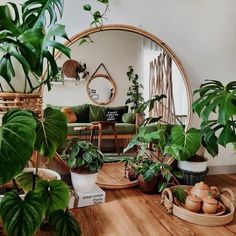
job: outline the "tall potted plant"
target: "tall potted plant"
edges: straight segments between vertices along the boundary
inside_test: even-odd
[[[36,117],[32,112],[15,109],[9,111],[3,116],[0,141],[0,186],[13,178],[21,172],[31,157],[33,151],[36,151],[38,161],[41,155],[50,159],[54,156],[56,149],[65,142],[67,134],[67,127],[65,115],[61,112],[50,108],[46,108],[41,118]],[[79,235],[80,231],[78,224],[72,215],[67,209],[69,198],[69,191],[68,187],[63,181],[59,180],[45,181],[47,180],[38,180],[31,191],[28,191],[24,199],[21,199],[16,191],[11,191],[5,194],[0,204],[0,213],[3,223],[5,232],[9,235],[17,235],[28,236],[33,235],[38,228],[44,218],[47,217],[53,231],[58,235],[62,232],[66,235]],[[37,165],[36,167],[36,176],[37,174]]]
[[[202,162],[199,162],[199,156],[196,154],[201,144],[213,158],[219,153],[219,146],[224,146],[225,148],[227,144],[236,144],[236,122],[235,118],[236,110],[236,83],[235,81],[228,83],[225,87],[220,81],[208,80],[200,86],[200,88],[194,91],[194,94],[199,96],[192,105],[193,110],[198,114],[202,121],[199,130],[192,128],[186,131],[180,127],[173,128],[172,133],[172,144],[166,147],[166,152],[179,161],[179,166],[186,171],[189,171],[193,173],[200,172],[204,173],[207,167],[207,158],[201,157]],[[200,179],[196,179],[190,182],[193,184]],[[200,176],[201,179],[204,176]]]

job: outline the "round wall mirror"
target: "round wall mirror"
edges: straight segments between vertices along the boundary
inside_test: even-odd
[[[95,103],[101,105],[105,105],[110,103],[114,98],[116,90],[116,88],[115,84],[113,80],[109,75],[103,74],[97,74],[93,76],[89,79],[89,80],[86,87],[89,98]]]
[[[192,94],[186,73],[180,61],[173,51],[162,41],[155,36],[139,28],[126,25],[105,25],[101,28],[91,28],[80,33],[71,38],[66,44],[71,50],[71,58],[86,64],[90,75],[95,71],[99,64],[103,63],[109,70],[109,73],[113,80],[107,79],[107,76],[97,76],[87,80],[81,80],[76,87],[69,82],[60,87],[54,87],[51,92],[47,94],[45,99],[48,103],[57,104],[60,94],[71,94],[64,103],[67,104],[81,104],[93,102],[94,103],[111,106],[122,106],[126,103],[128,89],[131,85],[131,81],[128,80],[127,74],[129,66],[133,66],[134,70],[139,76],[139,82],[145,87],[142,91],[145,101],[155,95],[165,94],[168,98],[163,103],[160,107],[155,107],[152,112],[146,116],[163,116],[168,120],[174,117],[171,123],[181,123],[189,127],[191,118],[191,112]],[[62,66],[67,59],[64,55],[57,54],[58,66]],[[106,71],[99,71],[99,74],[107,75]],[[81,42],[88,41],[85,43]]]

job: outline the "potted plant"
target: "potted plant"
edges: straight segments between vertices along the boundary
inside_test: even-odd
[[[97,173],[101,168],[103,164],[103,159],[104,157],[101,151],[95,146],[87,141],[82,141],[80,140],[70,146],[65,153],[70,155],[68,156],[67,162],[68,166],[71,170],[71,178],[73,186],[76,192],[90,192],[93,188],[96,182],[97,177]]]
[[[199,97],[192,105],[194,112],[196,112],[202,120],[199,130],[192,128],[186,131],[181,126],[173,128],[171,137],[172,137],[171,145],[166,147],[166,152],[179,161],[178,165],[186,174],[186,183],[193,185],[197,182],[201,181],[206,174],[207,164],[207,160],[204,156],[204,151],[200,156],[196,155],[201,145],[205,148],[212,157],[215,157],[218,153],[219,145],[226,147],[227,144],[231,143],[235,144],[236,140],[236,135],[235,131],[236,123],[235,118],[236,110],[235,106],[236,98],[236,82],[230,82],[225,86],[219,81],[209,80],[201,85],[200,89],[194,91],[194,95],[199,95]]]
[[[160,101],[167,96],[163,95],[156,95],[146,101],[144,100],[142,91],[140,91],[144,88],[142,84],[138,82],[139,76],[139,75],[134,73],[134,70],[132,66],[129,66],[129,70],[127,73],[128,79],[132,84],[129,88],[127,93],[127,97],[128,97],[125,103],[130,105],[131,115],[136,116],[136,123],[138,126],[142,124],[143,121],[145,116],[144,112],[149,106],[149,112],[152,110],[156,101]]]
[[[21,173],[32,155],[35,150],[37,162],[39,163],[40,156],[48,157],[50,161],[53,157],[57,148],[65,142],[67,135],[67,127],[65,115],[61,112],[50,108],[46,108],[41,118],[37,117],[33,112],[16,109],[9,110],[3,117],[2,122],[0,142],[1,142],[0,153],[0,185],[2,185]],[[24,199],[21,199],[16,191],[11,191],[5,194],[0,203],[0,213],[3,223],[5,232],[9,235],[16,235],[31,236],[38,229],[44,218],[48,219],[52,230],[58,235],[60,235],[62,228],[69,230],[63,235],[74,235],[69,233],[76,232],[78,236],[80,232],[78,224],[70,212],[67,210],[69,198],[69,188],[62,180],[40,180],[37,178],[38,174],[38,166],[36,164],[35,175],[30,175],[26,178],[31,187],[30,191],[26,193]]]
[[[178,183],[176,176],[181,177],[178,172],[172,171],[172,167],[166,164],[162,163],[164,154],[164,146],[168,141],[169,125],[158,125],[159,129],[156,131],[148,132],[142,127],[137,135],[133,138],[124,151],[125,152],[136,146],[138,150],[137,156],[133,159],[127,161],[129,167],[128,171],[129,173],[130,169],[135,170],[136,175],[138,178],[138,185],[143,193],[155,193],[160,192],[172,182]],[[150,148],[150,144],[153,146]]]

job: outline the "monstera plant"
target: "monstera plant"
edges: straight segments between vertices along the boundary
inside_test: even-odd
[[[200,97],[193,103],[192,108],[198,115],[202,120],[201,125],[201,129],[202,143],[206,148],[209,153],[214,157],[218,154],[218,145],[225,146],[230,143],[236,145],[236,121],[235,117],[236,113],[236,81],[231,82],[224,86],[220,81],[208,80],[201,85],[199,89],[194,91],[194,94]]]
[[[8,86],[6,89],[15,92],[31,93],[40,87],[44,84],[47,84],[49,91],[51,87],[50,82],[59,72],[54,56],[55,50],[61,52],[69,57],[70,55],[70,49],[61,43],[61,39],[68,39],[65,30],[65,26],[56,22],[62,17],[64,6],[64,0],[23,0],[18,5],[13,2],[9,2],[6,4],[0,6],[0,75],[5,81]],[[107,6],[103,14],[98,11],[91,12],[92,7],[88,4],[83,5],[83,9],[91,13],[93,20],[92,24],[102,24],[102,20],[108,8],[109,0],[99,0],[97,1]],[[19,91],[14,82],[19,79],[19,75],[17,75],[21,66],[24,77],[24,91]],[[48,71],[47,76],[42,76],[46,70]]]
[[[2,121],[2,126],[0,130],[0,185],[5,183],[13,178],[21,172],[31,157],[33,151],[36,151],[38,160],[42,156],[47,157],[50,159],[54,156],[56,149],[62,145],[65,141],[67,136],[67,127],[65,115],[61,112],[50,108],[46,108],[40,119],[33,112],[16,109],[11,110],[4,115]],[[38,228],[45,217],[49,220],[49,224],[56,235],[61,235],[61,226],[65,235],[80,235],[80,229],[78,224],[72,215],[67,209],[69,200],[69,188],[62,180],[53,180],[49,181],[43,180],[39,180],[31,191],[28,191],[23,200],[19,196],[17,191],[11,191],[5,194],[0,204],[0,215],[2,219],[5,231],[7,235],[15,235],[28,236],[33,235]],[[37,167],[36,174],[37,176]]]

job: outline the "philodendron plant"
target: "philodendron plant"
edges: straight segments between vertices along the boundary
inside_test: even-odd
[[[55,153],[57,148],[61,146],[65,141],[67,136],[67,125],[65,116],[62,112],[50,108],[46,108],[43,113],[41,118],[36,117],[34,113],[17,109],[9,110],[3,117],[0,129],[0,186],[13,178],[21,172],[31,157],[33,151],[37,152],[38,159],[42,156],[52,159]],[[38,228],[45,217],[49,219],[49,224],[56,235],[80,235],[80,229],[78,224],[72,215],[67,209],[69,200],[69,188],[63,181],[59,180],[46,181],[40,179],[32,190],[27,192],[25,198],[22,200],[16,191],[11,191],[5,194],[0,204],[0,215],[2,219],[5,231],[7,235],[15,235],[28,236],[33,235]]]

